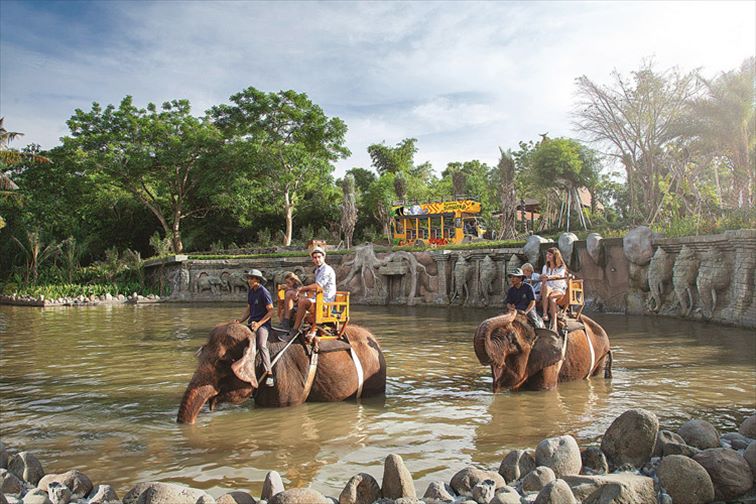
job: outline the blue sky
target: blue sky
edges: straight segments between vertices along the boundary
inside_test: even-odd
[[[652,57],[660,70],[675,66],[685,71],[700,68],[707,77],[734,68],[756,51],[756,2],[378,2],[110,1],[94,2],[54,0],[22,2],[2,0],[0,4],[0,112],[8,129],[26,133],[14,146],[35,142],[49,149],[68,131],[65,122],[76,108],[88,109],[94,100],[102,104],[117,103],[129,93],[139,105],[187,97],[198,115],[249,85],[267,91],[290,89],[305,93],[329,115],[341,117],[350,128],[346,139],[353,156],[337,163],[337,175],[354,166],[369,167],[368,144],[384,141],[391,146],[406,137],[418,138],[417,162],[430,161],[438,173],[450,162],[477,159],[494,165],[500,148],[516,148],[519,141],[537,139],[539,133],[574,137],[569,114],[575,98],[574,78],[583,75],[606,84],[613,69],[626,74],[639,66],[642,59]]]

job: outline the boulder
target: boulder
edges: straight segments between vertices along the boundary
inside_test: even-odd
[[[271,471],[266,474],[264,481],[261,495],[261,499],[269,501],[273,496],[285,490],[280,474],[275,471]]]
[[[9,503],[5,496],[1,491],[0,493],[0,504],[9,504]]]
[[[31,453],[24,451],[10,457],[8,464],[8,470],[24,481],[36,485],[45,474],[43,467],[37,458]]]
[[[454,501],[456,497],[455,497],[453,489],[448,485],[443,482],[435,481],[430,483],[424,494],[422,499],[429,504],[433,504],[450,503]]]
[[[579,474],[582,466],[580,450],[576,441],[571,435],[564,435],[545,439],[539,443],[536,449],[536,462],[537,466],[545,466],[551,468],[554,472],[557,478],[567,475],[575,475]]]
[[[564,480],[558,479],[547,484],[538,494],[534,502],[536,504],[575,504],[576,501],[569,485]]]
[[[698,419],[691,419],[685,423],[679,428],[677,433],[684,439],[686,444],[704,450],[710,448],[716,448],[720,447],[719,434],[715,427],[710,423],[704,420]]]
[[[399,455],[391,454],[385,459],[382,486],[382,495],[387,498],[393,499],[397,499],[401,497],[409,497],[416,498],[416,493],[413,480],[411,474],[404,464],[402,459]]]
[[[715,496],[713,483],[707,471],[693,459],[682,455],[671,455],[663,458],[657,471],[657,475],[661,485],[670,496],[675,504],[705,504],[713,501]]]
[[[127,492],[123,499],[123,504],[215,504],[215,499],[203,491],[171,483],[151,482],[144,482],[137,485]]]
[[[754,481],[756,481],[756,441],[752,441],[749,445],[745,450],[743,455],[750,467],[752,472]]]
[[[108,504],[112,502],[120,502],[117,494],[113,487],[109,485],[98,485],[92,490],[90,499],[87,504]]]
[[[578,237],[573,233],[569,232],[565,232],[560,235],[558,239],[558,247],[563,257],[565,264],[569,266],[571,263],[572,256],[574,248],[574,242],[578,241]]]
[[[371,475],[364,473],[359,473],[350,479],[341,493],[338,500],[339,504],[369,504],[382,497],[380,485]]]
[[[34,488],[26,493],[23,498],[21,502],[24,504],[53,504],[46,492],[39,489]]]
[[[753,475],[749,465],[743,456],[734,450],[723,448],[710,448],[695,455],[693,459],[701,465],[708,473],[713,483],[716,499],[727,500],[741,495],[749,490],[753,484]]]
[[[505,486],[498,489],[489,504],[521,504],[521,497],[517,490],[509,486]]]
[[[746,449],[749,444],[751,443],[751,439],[737,432],[731,432],[720,435],[720,443],[728,445],[729,446],[720,446],[723,447],[730,447],[735,450],[741,450]]]
[[[601,260],[601,245],[602,236],[597,233],[590,233],[586,239],[586,249],[593,262],[598,265],[600,264]]]
[[[5,469],[7,469],[10,456],[10,454],[6,448],[4,443],[0,442],[0,468]]]
[[[616,474],[589,476],[564,476],[564,480],[572,490],[574,497],[585,504],[590,500],[595,504],[605,502],[620,502],[628,504],[643,504],[656,502],[656,495],[652,478],[631,473],[618,473]],[[608,499],[612,495],[621,496],[622,500],[611,501],[602,499]]]
[[[457,472],[452,478],[450,482],[451,487],[458,495],[472,497],[472,488],[482,481],[489,479],[494,481],[496,490],[497,489],[507,486],[503,477],[498,472],[485,470],[472,466],[470,466]]]
[[[275,494],[268,502],[268,504],[330,504],[330,501],[320,493],[312,489],[306,488],[295,488]]]
[[[672,431],[664,429],[660,429],[657,433],[657,435],[653,451],[651,457],[662,457],[664,453],[664,445],[668,443],[677,443],[684,444],[685,442],[683,438],[678,434]]]
[[[494,498],[496,487],[495,481],[488,479],[480,482],[473,487],[471,491],[473,500],[478,504],[487,504]]]
[[[739,428],[739,433],[743,435],[752,439],[756,439],[756,413],[744,419]]]
[[[256,504],[255,499],[249,494],[245,492],[239,491],[234,491],[222,495],[216,499],[216,504]]]
[[[539,492],[549,483],[557,479],[554,472],[551,468],[543,466],[538,466],[538,467],[526,475],[522,480],[522,492]]]
[[[605,456],[598,445],[592,445],[581,451],[581,461],[582,463],[581,474],[604,474],[608,473],[608,464]]]
[[[498,472],[508,482],[519,480],[523,476],[527,474],[536,468],[535,460],[529,451],[523,450],[512,450],[505,456],[500,465]]]
[[[527,238],[525,245],[523,247],[523,252],[527,257],[529,262],[536,267],[540,256],[540,248],[542,243],[548,243],[552,241],[537,235],[532,235]]]
[[[36,487],[47,492],[49,484],[56,482],[66,486],[71,490],[73,499],[77,499],[89,495],[93,488],[91,480],[84,474],[77,470],[73,470],[60,474],[49,474],[40,479]]]
[[[654,252],[652,244],[653,234],[651,230],[645,226],[640,226],[629,231],[623,239],[623,249],[625,257],[632,263],[639,266],[644,266],[650,263],[652,257]]]
[[[0,493],[11,494],[20,494],[24,486],[22,481],[14,474],[5,469],[0,469]]]
[[[650,459],[656,440],[659,425],[657,417],[652,413],[642,409],[631,409],[626,411],[614,420],[605,433],[600,446],[607,458],[610,468],[614,468],[627,464],[640,468]]]
[[[48,486],[48,491],[47,491],[50,501],[54,504],[69,504],[72,497],[72,493],[70,489],[65,485],[59,482],[51,482]]]

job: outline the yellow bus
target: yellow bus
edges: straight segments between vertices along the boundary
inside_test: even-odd
[[[392,207],[392,232],[395,243],[402,245],[413,245],[421,241],[428,244],[435,245],[455,244],[463,241],[466,236],[478,238],[483,236],[484,231],[477,220],[481,210],[481,202],[471,199],[458,199],[453,200],[410,205],[400,204]]]

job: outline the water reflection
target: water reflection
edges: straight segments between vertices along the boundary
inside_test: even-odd
[[[266,471],[277,469],[287,485],[310,486],[336,497],[349,477],[363,471],[381,480],[383,459],[390,453],[401,454],[413,474],[419,493],[434,479],[449,480],[455,471],[469,462],[497,468],[505,449],[533,447],[545,437],[569,432],[583,444],[597,439],[619,413],[632,406],[653,410],[667,426],[676,427],[691,415],[707,419],[723,430],[732,429],[756,404],[756,344],[751,331],[671,320],[616,316],[597,316],[610,335],[615,352],[614,380],[597,379],[562,384],[557,391],[490,395],[490,371],[476,363],[471,338],[477,323],[495,312],[483,310],[390,307],[354,307],[354,318],[377,334],[387,357],[389,376],[386,398],[278,409],[225,405],[212,414],[203,411],[195,426],[178,426],[174,421],[180,397],[196,365],[193,352],[205,340],[213,323],[238,316],[238,306],[164,305],[41,310],[0,306],[0,438],[11,446],[33,450],[51,473],[78,467],[97,482],[110,482],[121,494],[138,481],[158,480],[178,482],[205,489],[215,496],[238,488],[259,495]]]

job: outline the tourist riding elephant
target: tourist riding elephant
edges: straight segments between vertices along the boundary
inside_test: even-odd
[[[581,323],[568,333],[566,347],[557,333],[544,329],[534,329],[529,323],[526,316],[519,312],[511,311],[506,314],[488,319],[480,324],[474,338],[474,349],[480,363],[491,366],[493,377],[493,391],[526,389],[537,390],[551,390],[560,382],[583,379],[596,375],[603,369],[607,378],[611,377],[611,352],[608,337],[602,327],[586,316],[581,315]]]
[[[306,400],[323,402],[330,401],[340,401],[357,396],[359,391],[362,397],[384,394],[385,390],[386,374],[386,363],[379,344],[371,333],[363,328],[353,325],[347,327],[345,333],[357,358],[353,360],[347,344],[336,342],[321,343],[317,359],[317,368],[310,367],[312,360],[302,343],[295,341],[286,350],[274,366],[275,386],[258,388],[257,376],[262,375],[262,365],[255,369],[256,344],[251,329],[239,323],[223,323],[212,329],[208,342],[198,351],[198,366],[182,398],[177,417],[178,423],[193,423],[204,405],[208,400],[211,412],[218,403],[240,404],[252,396],[257,389],[254,399],[257,406],[280,407],[301,404]],[[285,347],[285,342],[269,341],[269,349],[273,358]],[[305,390],[308,373],[312,368],[315,372],[309,392]],[[356,365],[360,365],[361,376],[357,370]]]

